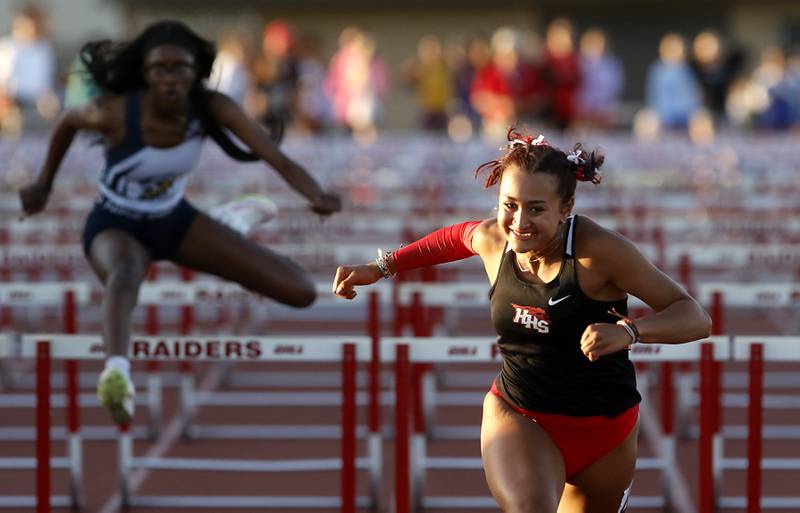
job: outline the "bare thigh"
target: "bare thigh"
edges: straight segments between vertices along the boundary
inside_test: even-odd
[[[121,230],[109,229],[98,233],[92,241],[89,250],[88,260],[93,270],[101,282],[106,285],[109,277],[121,269],[130,274],[136,279],[143,279],[150,263],[150,256],[147,250],[130,234]]]
[[[89,261],[94,271],[104,286],[102,306],[102,333],[108,355],[127,355],[131,331],[131,316],[137,302],[140,285],[144,279],[151,259],[148,251],[131,235],[121,230],[110,229],[98,233],[92,241],[89,252]]]
[[[199,271],[209,273],[227,280],[235,282],[247,289],[289,305],[299,307],[309,306],[314,300],[316,295],[314,285],[302,268],[290,259],[247,239],[236,232],[199,211],[180,246],[175,262]]]
[[[561,503],[559,507],[559,513],[619,513],[624,494],[631,484],[634,476],[637,451],[638,431],[638,421],[637,424],[622,444],[585,469],[570,478],[565,488]]]
[[[492,494],[505,513],[555,513],[565,484],[565,469],[561,453],[549,436],[537,423],[518,413],[492,393],[488,393],[484,401],[481,434],[481,449],[484,468],[488,485]]]

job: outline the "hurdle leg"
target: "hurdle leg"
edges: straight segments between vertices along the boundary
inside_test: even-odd
[[[158,362],[152,361],[147,361],[147,394],[148,416],[148,438],[152,440],[157,439],[159,434],[162,416],[162,382],[161,377],[158,373]]]
[[[674,400],[673,375],[672,362],[661,362],[660,368],[661,404],[661,428],[662,436],[661,443],[663,463],[662,476],[662,493],[665,503],[664,509],[669,509],[671,504],[671,490],[669,477],[669,473],[675,469],[676,463],[675,453],[676,447],[674,433],[674,413],[675,407]]]
[[[195,412],[196,397],[195,396],[195,381],[191,366],[188,362],[180,362],[180,398],[181,418],[183,419],[182,436],[186,439],[192,438],[193,417]]]
[[[429,368],[422,373],[420,380],[422,407],[424,433],[430,437],[432,428],[435,424],[436,401],[437,385],[437,372]]]
[[[184,421],[182,428],[182,435],[184,439],[191,439],[196,400],[195,393],[195,380],[191,364],[185,360],[180,363],[181,375],[181,410]],[[187,335],[191,333],[194,325],[194,311],[193,306],[187,305],[181,306],[181,335]],[[181,272],[184,281],[191,281],[192,272],[182,267]]]
[[[380,504],[380,495],[382,475],[381,471],[382,467],[382,437],[380,431],[375,432],[370,432],[368,436],[368,443],[367,447],[369,463],[370,491],[371,509],[378,512]]]
[[[382,446],[380,394],[381,390],[380,328],[380,299],[377,291],[372,291],[369,296],[368,313],[368,333],[371,339],[371,355],[368,374],[369,388],[368,423],[369,431],[367,443],[367,449],[369,461],[369,489],[371,501],[371,508],[374,512],[380,509],[380,494],[382,478]]]
[[[70,493],[73,509],[82,509],[84,502],[82,483],[83,472],[82,463],[82,442],[79,430],[79,401],[78,364],[76,360],[70,359],[65,361],[66,390],[67,398],[67,427],[68,435],[67,439],[70,481]],[[63,329],[66,334],[77,334],[77,304],[74,290],[66,290],[64,294],[63,313]]]
[[[67,385],[67,397],[68,401],[67,414],[68,442],[68,451],[70,474],[70,486],[72,505],[73,509],[82,509],[85,503],[83,489],[82,440],[79,429],[79,407],[78,364],[74,359],[65,361]]]
[[[749,395],[748,422],[748,455],[747,478],[747,513],[761,513],[761,486],[762,474],[761,470],[762,460],[762,432],[763,412],[762,408],[763,396],[763,344],[753,344],[750,348],[749,375],[748,391]]]
[[[119,490],[122,509],[129,509],[132,505],[131,501],[132,493],[130,486],[130,482],[133,454],[133,442],[129,424],[119,427],[118,440],[118,468]]]
[[[354,344],[344,344],[342,358],[342,409],[341,413],[342,423],[341,455],[342,461],[341,484],[341,513],[355,513],[356,495],[356,411],[356,348]]]
[[[36,373],[37,377],[36,438],[36,513],[50,513],[51,482],[50,441],[51,426],[50,407],[50,398],[51,390],[50,381],[51,363],[49,342],[42,341],[37,343],[37,350]]]
[[[724,437],[721,428],[722,421],[721,402],[721,363],[713,360],[711,378],[712,404],[713,433],[712,440],[712,455],[714,483],[714,489],[715,505],[718,501],[722,485],[723,475],[724,443]]]
[[[412,396],[413,418],[413,435],[411,439],[410,463],[411,473],[411,492],[413,509],[418,512],[422,506],[422,501],[425,492],[424,488],[426,473],[426,456],[427,452],[426,441],[426,427],[424,405],[424,389],[425,377],[432,374],[424,364],[412,364]]]
[[[699,494],[699,513],[713,513],[715,509],[715,503],[713,451],[714,419],[713,397],[714,393],[713,386],[713,344],[703,343],[701,349],[701,385],[700,430],[698,486]]]
[[[409,467],[409,420],[410,400],[409,395],[411,382],[408,345],[401,344],[396,346],[395,377],[396,396],[395,403],[395,507],[394,513],[410,513],[409,502],[411,498]]]
[[[689,372],[679,372],[677,379],[677,427],[678,435],[681,439],[686,440],[690,438],[690,431],[692,424],[692,415],[691,400],[693,393],[693,379]]]
[[[158,361],[146,361],[147,381],[148,430],[148,438],[152,440],[157,439],[160,432],[160,427],[162,419],[162,382],[159,373],[160,367]],[[159,317],[157,305],[147,305],[146,330],[149,336],[157,336],[159,329]],[[156,267],[151,264],[149,279],[154,280]]]

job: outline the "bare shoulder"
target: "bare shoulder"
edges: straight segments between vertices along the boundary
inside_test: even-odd
[[[472,243],[473,249],[480,257],[482,261],[490,283],[494,283],[501,262],[506,241],[505,236],[501,230],[496,218],[490,218],[481,222],[474,233]]]
[[[68,114],[73,122],[78,128],[96,130],[104,134],[109,134],[123,129],[125,121],[125,105],[124,96],[118,95],[104,95],[92,99],[83,104],[72,109]]]
[[[473,238],[473,248],[479,255],[483,256],[495,254],[501,252],[505,244],[506,240],[495,218],[491,218],[482,221],[475,231]]]
[[[639,254],[638,248],[628,239],[619,233],[601,225],[591,218],[581,215],[577,220],[575,235],[575,249],[576,256],[582,265],[588,269],[606,269],[625,261],[632,256]]]

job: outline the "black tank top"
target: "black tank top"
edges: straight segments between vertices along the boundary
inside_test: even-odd
[[[496,380],[498,390],[507,401],[526,410],[575,416],[618,415],[641,401],[636,385],[635,372],[626,350],[604,356],[591,363],[580,350],[580,338],[587,326],[593,323],[615,323],[619,318],[608,312],[613,309],[627,316],[627,299],[610,302],[593,300],[583,293],[577,282],[574,236],[578,217],[572,215],[567,221],[564,254],[559,274],[551,282],[544,284],[530,284],[518,278],[514,251],[504,251],[498,273],[490,294],[492,320],[498,334],[498,345],[503,356],[502,369]]]

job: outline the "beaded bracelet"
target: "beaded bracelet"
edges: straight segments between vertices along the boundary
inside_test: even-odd
[[[620,320],[615,324],[620,325],[624,328],[631,338],[631,343],[626,346],[626,349],[630,350],[632,345],[640,342],[640,337],[638,329],[633,320],[617,312],[615,308],[612,308],[608,313],[620,318]]]
[[[393,253],[392,251],[388,251],[384,253],[382,249],[378,249],[378,255],[375,261],[377,267],[381,274],[385,279],[389,279],[396,274],[391,271],[389,264],[391,260]]]
[[[627,349],[630,349],[632,345],[639,342],[639,337],[638,330],[632,320],[626,319],[621,319],[615,324],[620,325],[624,328],[631,338],[631,343],[626,346]]]

